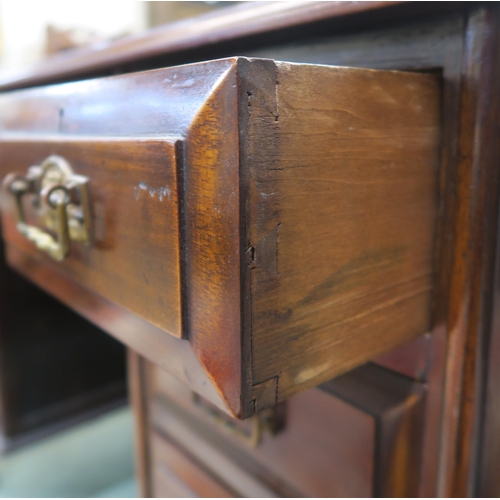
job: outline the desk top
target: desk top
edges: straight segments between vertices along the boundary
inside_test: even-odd
[[[296,2],[247,2],[196,17],[157,27],[138,34],[127,36],[117,40],[65,51],[43,61],[27,66],[0,71],[0,91],[10,90],[77,79],[148,69],[233,55],[241,55],[247,48],[295,41],[299,38],[344,31],[358,25],[379,24],[404,17],[468,8],[469,2],[418,2],[384,1],[362,2],[349,1],[315,2],[300,1]],[[231,51],[236,53],[228,53],[228,41],[231,41]]]

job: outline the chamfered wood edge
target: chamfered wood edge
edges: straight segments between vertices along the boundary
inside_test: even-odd
[[[239,354],[241,343],[239,300],[220,300],[218,309],[207,308],[208,314],[216,317],[212,322],[221,326],[230,324],[230,328],[208,329],[208,335],[204,335],[202,322],[190,313],[188,293],[195,285],[200,291],[211,284],[196,275],[192,284],[183,272],[181,278],[183,340],[174,344],[159,328],[88,290],[71,280],[56,264],[29,254],[11,244],[7,248],[8,262],[20,272],[135,350],[182,380],[203,396],[234,416],[241,418],[241,360]],[[220,175],[219,183],[226,191],[213,190],[210,194],[216,202],[225,204],[226,213],[220,213],[219,219],[224,226],[226,217],[231,221],[232,227],[221,227],[221,238],[226,238],[234,258],[231,264],[219,270],[231,283],[230,287],[223,290],[227,297],[239,297],[239,225],[237,129],[238,121],[234,110],[237,106],[236,99],[235,58],[229,58],[209,92],[204,103],[189,117],[190,125],[180,137],[176,135],[176,152],[180,153],[177,177],[180,200],[186,200],[186,186],[194,188],[188,175],[189,165],[197,153],[184,142],[197,142],[202,155],[207,127],[212,134],[218,134],[221,141],[221,152],[227,156],[231,176]],[[82,135],[56,133],[51,120],[55,107],[52,97],[42,103],[46,108],[40,130],[32,131],[23,129],[27,124],[23,121],[20,129],[13,133],[2,131],[2,138],[6,140],[45,140],[50,141],[91,140],[95,137],[83,131]],[[179,216],[180,237],[179,242],[181,255],[185,249],[194,258],[192,241],[187,230],[186,208]],[[14,114],[23,114],[22,98],[36,99],[39,91],[44,98],[46,89],[12,92]],[[122,331],[109,319],[109,315],[128,319],[129,325]],[[104,140],[129,140],[127,136],[114,137],[112,130]],[[236,310],[228,316],[225,303],[236,303]],[[183,271],[188,267],[188,259],[185,255],[180,264]],[[198,227],[194,240],[199,236],[203,239],[203,227]],[[172,370],[170,356],[177,357]],[[8,106],[9,96],[4,96],[4,104]],[[233,141],[226,140],[231,133],[235,136]],[[216,111],[220,111],[225,120],[220,119]],[[218,346],[222,347],[213,355],[212,351]],[[55,279],[49,279],[49,273],[54,273]],[[226,126],[220,130],[220,124],[224,121]],[[197,193],[196,189],[190,189],[190,194]],[[207,125],[206,117],[213,119]],[[212,247],[214,259],[217,252]],[[139,332],[145,344],[141,344]],[[107,311],[103,318],[102,309]],[[162,140],[160,136],[152,139]],[[215,208],[207,205],[208,210]],[[83,305],[78,302],[83,298]]]
[[[202,395],[223,410],[231,412],[200,364],[188,341],[174,337],[137,316],[67,278],[56,266],[45,265],[41,266],[36,258],[11,245],[6,244],[6,256],[8,264],[33,283],[46,291],[109,334],[188,385],[196,392]]]
[[[241,203],[236,195],[227,208],[227,216],[232,219],[232,227],[224,226],[225,233],[237,235],[230,242],[233,255],[239,257],[226,268],[232,284],[224,297],[240,297],[242,302],[228,315],[225,307],[216,310],[222,325],[230,326],[213,330],[207,336],[202,330],[203,322],[189,317],[185,320],[188,327],[187,336],[195,354],[218,394],[217,398],[209,391],[206,397],[220,406],[222,401],[232,415],[242,418],[249,416],[255,411],[276,403],[278,396],[278,375],[253,386],[251,378],[251,317],[247,316],[251,308],[251,295],[247,292],[248,283],[245,273],[256,263],[252,261],[252,248],[246,240],[245,218],[248,181],[249,168],[244,159],[251,153],[249,144],[244,140],[251,122],[248,118],[248,92],[266,109],[268,119],[265,126],[259,121],[260,132],[271,141],[279,141],[279,135],[276,131],[276,65],[273,60],[233,58],[231,67],[222,75],[205,103],[196,115],[187,134],[194,141],[204,141],[204,137],[195,128],[201,124],[206,128],[215,105],[229,111],[222,115],[236,120],[226,129],[230,131],[240,130],[239,142],[241,151],[234,153],[234,145],[239,139],[231,141],[226,134],[223,142],[224,150],[232,162],[229,180],[224,175],[223,186],[226,191],[213,191],[223,200],[226,194],[232,195],[239,188]],[[183,171],[183,189],[187,192],[189,182],[188,173]],[[185,238],[190,260],[193,256],[188,233]],[[270,210],[269,225],[279,227],[279,221],[274,219]],[[189,161],[190,151],[185,151],[184,171]],[[237,109],[238,101],[240,106],[239,121],[232,110]],[[202,289],[208,283],[201,280],[198,288]],[[240,238],[239,231],[239,218],[243,226]],[[218,300],[218,306],[224,305],[224,300]],[[218,127],[218,123],[211,123],[211,127]],[[226,370],[223,374],[220,370],[221,366]],[[240,98],[237,102],[237,88]],[[214,347],[218,348],[214,356]],[[189,306],[186,311],[191,314]],[[216,318],[213,323],[219,324]],[[230,316],[229,321],[224,315]],[[189,282],[188,289],[193,284]],[[245,366],[247,371],[242,373]],[[198,321],[198,328],[194,325]]]
[[[236,66],[239,58],[232,58],[232,65],[220,78],[207,99],[191,123],[187,132],[184,151],[185,164],[183,171],[184,206],[183,210],[185,242],[185,322],[188,339],[194,352],[232,415],[238,418],[243,418],[241,406],[242,380],[242,343],[240,297],[241,292],[240,273],[240,196],[239,187],[238,116],[234,111],[238,105]]]
[[[489,472],[482,453],[484,398],[487,387],[488,349],[492,340],[491,323],[499,194],[498,164],[500,156],[498,136],[500,128],[498,90],[500,76],[499,67],[500,56],[499,41],[500,11],[497,4],[488,3],[467,15],[461,68],[459,136],[453,198],[453,242],[450,254],[451,267],[446,318],[448,336],[443,415],[441,431],[441,447],[439,459],[440,477],[437,495],[461,497],[492,494],[483,489],[485,476]]]

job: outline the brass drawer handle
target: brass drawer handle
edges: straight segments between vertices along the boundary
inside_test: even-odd
[[[37,248],[47,253],[55,260],[60,261],[66,258],[69,252],[71,240],[84,243],[90,243],[91,237],[89,186],[88,178],[74,173],[69,163],[60,156],[52,155],[45,160],[38,166],[30,166],[25,176],[12,173],[7,175],[3,183],[4,189],[15,197],[17,224],[17,230],[30,241],[34,242]],[[33,205],[37,212],[38,217],[44,225],[47,231],[27,223],[23,203],[24,195],[33,195]]]
[[[286,423],[286,412],[284,403],[280,403],[270,408],[256,413],[246,420],[251,423],[251,429],[244,430],[237,426],[229,417],[207,403],[196,393],[192,393],[193,402],[204,414],[224,432],[237,437],[251,447],[255,448],[261,443],[263,432],[267,433],[274,436],[284,430]]]

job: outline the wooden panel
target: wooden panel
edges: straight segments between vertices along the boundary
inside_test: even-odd
[[[407,342],[390,351],[379,356],[373,360],[373,362],[414,379],[421,381],[428,380],[429,362],[432,349],[432,337],[429,333],[422,336]]]
[[[437,230],[436,277],[435,303],[430,341],[427,347],[419,341],[419,348],[412,349],[413,340],[383,355],[382,363],[391,369],[406,370],[401,373],[411,375],[407,368],[415,369],[422,375],[423,361],[422,346],[428,353],[426,375],[428,394],[426,400],[425,451],[423,459],[420,495],[424,497],[435,496],[440,475],[444,472],[439,456],[442,434],[442,425],[447,425],[448,418],[455,419],[457,412],[449,412],[446,420],[442,421],[444,405],[443,392],[446,384],[454,384],[453,377],[446,377],[446,358],[454,355],[454,351],[447,352],[447,337],[451,327],[447,321],[453,260],[450,256],[453,251],[455,227],[456,203],[464,198],[456,192],[457,182],[458,137],[461,113],[460,90],[463,77],[462,68],[467,17],[457,12],[447,16],[419,17],[385,25],[372,21],[364,30],[342,33],[330,33],[322,38],[317,36],[287,45],[272,44],[264,48],[251,51],[249,55],[303,63],[324,64],[395,70],[438,71],[442,74],[442,129],[441,134],[442,162],[440,184],[441,202],[439,226]]]
[[[500,101],[497,96],[500,83],[500,10],[496,4],[472,11],[466,22],[460,94],[460,124],[458,140],[458,161],[455,167],[457,180],[455,198],[450,195],[450,204],[454,202],[454,247],[446,257],[452,263],[449,300],[447,314],[448,337],[444,401],[445,411],[441,437],[443,445],[440,458],[443,475],[438,492],[439,496],[473,496],[477,474],[478,432],[480,408],[485,387],[483,378],[487,336],[490,328],[491,296],[493,285],[498,206],[500,147],[497,139],[500,133]]]
[[[425,388],[422,384],[379,367],[373,364],[369,364],[354,370],[323,385],[323,389],[373,416],[376,421],[377,431],[374,462],[375,474],[373,495],[379,497],[417,497],[420,486],[420,475],[421,459],[423,448]]]
[[[223,482],[240,496],[257,497],[274,497],[278,496],[272,485],[266,484],[263,477],[256,470],[256,465],[253,466],[247,462],[241,462],[236,457],[226,453],[224,448],[220,447],[218,442],[208,439],[193,426],[188,414],[180,413],[175,407],[156,402],[150,406],[151,425],[162,433],[179,446],[188,451],[193,458],[201,463]]]
[[[433,279],[434,237],[437,220],[439,164],[439,83],[430,76],[388,72],[384,73],[325,67],[264,63],[251,61],[244,74],[249,103],[242,111],[250,112],[246,155],[249,187],[247,202],[247,243],[252,255],[250,266],[252,320],[252,376],[254,384],[274,382],[274,393],[280,401],[301,389],[313,386],[373,357],[404,341],[425,333],[430,326]],[[321,113],[311,113],[310,109],[321,109]]]
[[[72,243],[69,255],[58,267],[62,272],[73,280],[132,311],[178,338],[182,335],[180,303],[180,255],[177,182],[177,164],[183,162],[178,156],[179,145],[170,140],[120,140],[71,139],[67,137],[57,140],[37,139],[3,142],[0,151],[1,172],[2,178],[9,172],[24,174],[29,166],[39,164],[52,153],[61,156],[69,162],[75,173],[89,177],[91,191],[93,238],[91,245]],[[41,252],[16,230],[15,200],[13,196],[4,196],[2,206],[3,236],[8,245],[13,245],[43,261],[50,261],[50,257]],[[31,197],[25,196],[24,204],[29,223],[41,227],[35,212],[30,205]]]
[[[480,444],[479,459],[479,468],[476,488],[477,496],[484,497],[500,497],[500,477],[498,473],[498,464],[500,462],[500,360],[500,246],[497,242],[497,252],[495,266],[495,282],[492,325],[492,330],[490,336],[487,340],[489,353],[487,358],[486,391],[484,398],[480,423],[481,427],[479,433]],[[500,231],[496,234],[500,236]]]
[[[133,340],[117,327],[111,331],[133,348],[188,380],[200,380],[188,371],[193,355],[206,375],[196,389],[235,416],[244,417],[358,365],[404,341],[425,333],[430,326],[434,240],[436,230],[439,124],[439,83],[435,76],[289,64],[237,58],[16,93],[0,97],[0,120],[6,171],[19,162],[27,164],[54,150],[75,162],[79,173],[88,173],[102,211],[95,209],[96,227],[105,226],[106,238],[59,266],[40,256],[16,234],[8,209],[5,221],[9,263],[88,316],[94,314],[80,296],[61,292],[61,282],[69,281],[99,294],[187,342],[161,347],[181,357],[175,361],[150,350],[143,331]],[[93,152],[94,136],[104,144],[120,141],[120,156],[110,158],[101,146]],[[124,136],[136,138],[150,156],[144,156],[132,140],[118,140]],[[43,284],[41,275],[50,271],[60,275]],[[157,194],[167,186],[171,191],[171,201]],[[166,156],[170,158],[170,174],[163,169]],[[174,202],[179,202],[179,235]],[[117,182],[112,175],[126,168]],[[98,158],[106,162],[96,170]],[[179,179],[172,172],[176,162]]]
[[[194,405],[187,387],[152,365],[148,365],[147,381],[151,424],[166,433],[181,446],[193,453],[215,473],[225,477],[226,457],[235,465],[240,464],[245,470],[261,480],[281,496],[341,497],[394,496],[416,496],[419,488],[425,394],[424,385],[372,364],[357,369],[314,389],[292,397],[286,404],[286,429],[275,436],[264,433],[262,443],[255,449],[224,431]]]
[[[190,340],[176,342],[151,325],[151,321],[170,331],[179,335],[179,312],[174,302],[160,304],[157,297],[166,299],[167,287],[157,266],[150,269],[149,286],[138,272],[136,281],[116,288],[116,296],[109,295],[102,287],[92,287],[112,300],[104,300],[84,286],[87,276],[70,276],[61,266],[17,246],[8,246],[7,253],[10,263],[31,279],[136,350],[192,384],[195,389],[219,406],[234,414],[240,414],[241,372],[239,349],[241,345],[239,264],[238,129],[235,59],[202,64],[13,93],[0,97],[0,128],[3,142],[16,135],[16,140],[29,140],[33,135],[49,143],[79,142],[96,138],[100,141],[119,141],[122,137],[133,138],[145,144],[149,141],[168,142],[183,137],[185,144],[179,194],[181,209],[180,238],[182,247],[181,262],[183,336]],[[144,248],[134,252],[131,261],[137,271],[149,265],[144,260],[145,242],[159,238],[169,241],[173,261],[165,251],[160,264],[167,269],[175,263],[178,242],[175,226],[167,231],[159,229],[175,222],[173,218],[160,222],[151,219],[144,227],[148,237],[133,240]],[[151,202],[149,190],[165,184],[152,182],[147,193],[140,191],[139,178],[126,194],[132,197],[124,212],[137,210],[141,197]],[[151,164],[157,168],[147,176],[152,180],[167,175],[163,171],[164,153],[157,153]],[[109,203],[114,203],[113,176],[109,176]],[[139,210],[128,221],[150,215]],[[130,311],[141,314],[147,316],[148,325]],[[160,201],[156,192],[156,205],[169,200]],[[160,316],[161,322],[153,320],[155,314]],[[130,225],[124,233],[135,229]],[[107,264],[116,269],[113,261]]]
[[[145,378],[146,362],[139,354],[129,348],[127,351],[127,365],[130,400],[134,416],[135,424],[135,463],[136,475],[140,497],[151,497],[151,483],[150,478],[151,474],[150,449],[149,433],[147,409],[148,405],[147,399],[148,395],[144,382]]]

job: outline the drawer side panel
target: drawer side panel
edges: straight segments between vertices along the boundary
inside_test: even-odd
[[[251,343],[254,398],[259,399],[262,387],[274,382],[276,401],[283,400],[300,390],[316,385],[365,362],[405,341],[423,334],[430,328],[434,279],[434,245],[438,206],[439,143],[439,80],[431,75],[277,63],[274,74],[268,62],[252,61],[249,65],[268,66],[268,71],[249,71],[244,84],[249,90],[249,138],[252,154],[248,157],[247,247],[252,256],[248,269],[251,285]],[[276,90],[275,94],[253,91],[262,88],[266,77]],[[260,407],[274,403],[268,392]]]

